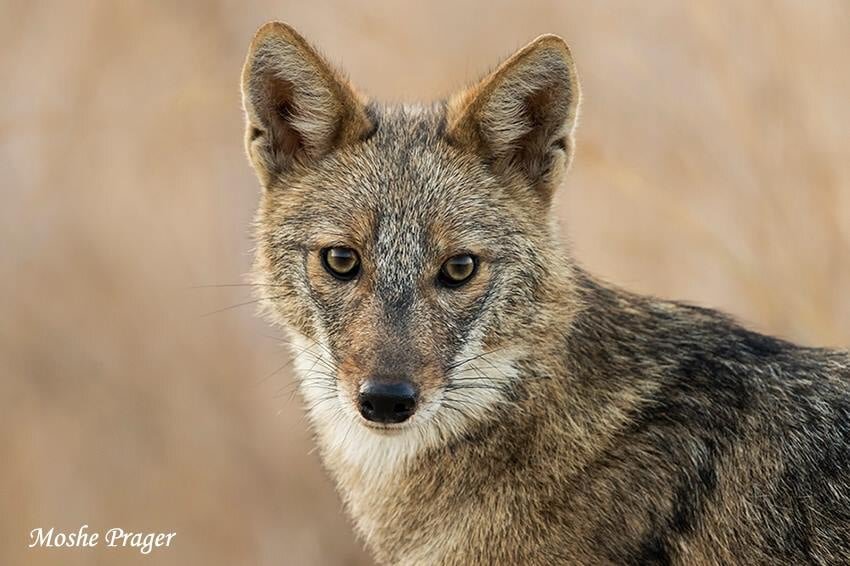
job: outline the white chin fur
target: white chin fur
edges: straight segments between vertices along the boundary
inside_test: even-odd
[[[315,341],[291,330],[294,364],[299,382],[299,389],[305,401],[309,418],[317,434],[322,454],[330,465],[337,463],[357,468],[364,476],[379,475],[386,478],[389,471],[403,465],[424,449],[435,447],[464,432],[471,423],[485,418],[490,411],[505,400],[505,392],[517,375],[512,356],[502,351],[482,355],[480,343],[475,339],[456,358],[457,368],[451,372],[448,382],[456,387],[449,386],[424,402],[411,419],[400,426],[381,430],[369,427],[343,392],[336,387],[334,365],[324,336]]]

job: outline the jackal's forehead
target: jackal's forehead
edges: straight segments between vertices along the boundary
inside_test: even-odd
[[[376,112],[377,129],[371,139],[328,156],[298,182],[298,187],[289,196],[285,187],[281,191],[287,222],[315,246],[346,244],[368,252],[375,258],[392,258],[395,269],[417,271],[423,257],[459,250],[483,252],[494,244],[506,219],[498,185],[478,160],[448,143],[443,134],[443,111],[439,108],[400,107]]]

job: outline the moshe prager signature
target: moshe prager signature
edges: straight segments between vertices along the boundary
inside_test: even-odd
[[[163,533],[138,533],[125,531],[120,528],[112,528],[105,532],[101,538],[101,533],[93,532],[88,532],[89,525],[82,525],[77,532],[55,532],[54,527],[46,531],[42,528],[33,529],[30,533],[30,541],[29,548],[37,547],[52,548],[70,548],[97,547],[102,540],[106,547],[119,548],[132,548],[137,549],[143,554],[149,554],[154,548],[169,547],[177,532]]]

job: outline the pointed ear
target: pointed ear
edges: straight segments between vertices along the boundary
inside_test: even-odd
[[[573,156],[573,133],[580,96],[579,82],[569,47],[561,38],[553,35],[543,35],[512,56],[478,84],[461,92],[450,99],[447,114],[447,135],[451,141],[478,153],[497,173],[511,176],[520,175],[539,192],[547,203]]]
[[[274,179],[296,167],[317,159],[342,146],[363,139],[373,128],[365,108],[365,102],[343,78],[290,26],[277,22],[269,22],[261,27],[254,36],[242,73],[242,93],[247,122],[246,143],[248,155],[264,187],[268,189]]]

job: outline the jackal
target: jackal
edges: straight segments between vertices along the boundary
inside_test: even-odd
[[[850,563],[850,356],[845,352],[803,347],[749,331],[714,310],[632,294],[604,283],[582,270],[561,245],[550,212],[551,198],[572,158],[580,87],[570,50],[559,36],[540,36],[470,88],[431,105],[382,105],[363,96],[288,25],[269,22],[253,38],[242,77],[247,152],[263,188],[257,219],[255,277],[267,315],[291,335],[300,388],[325,463],[363,540],[380,564],[749,564]]]

